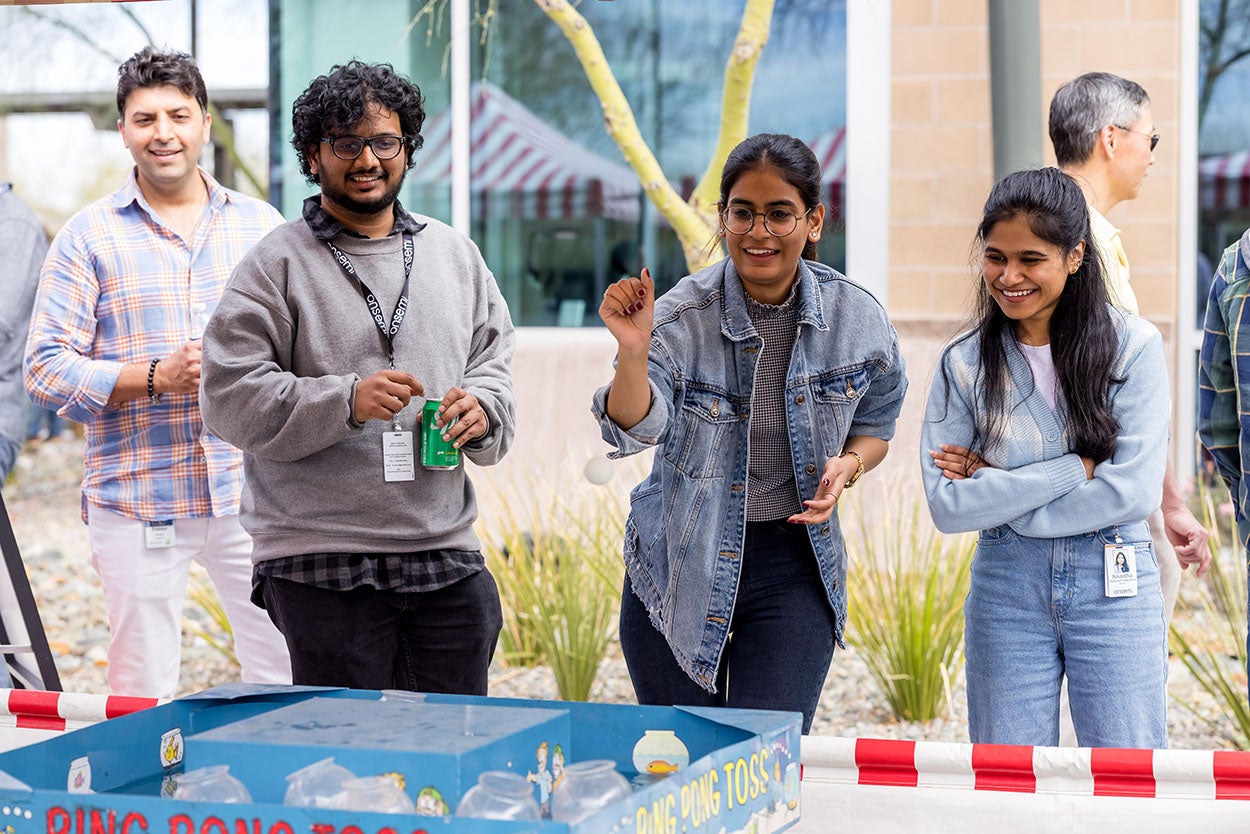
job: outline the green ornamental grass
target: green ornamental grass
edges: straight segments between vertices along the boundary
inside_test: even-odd
[[[1217,710],[1204,710],[1184,699],[1175,700],[1239,750],[1250,750],[1250,706],[1247,702],[1246,655],[1246,593],[1247,567],[1244,549],[1238,539],[1235,523],[1231,511],[1222,517],[1215,507],[1228,497],[1221,484],[1211,488],[1200,484],[1197,495],[1200,505],[1198,513],[1210,532],[1210,548],[1215,557],[1206,583],[1186,582],[1188,592],[1179,599],[1170,629],[1170,648],[1204,693],[1216,703]]]
[[[897,519],[887,512],[871,530],[863,530],[848,547],[851,564],[847,581],[849,611],[846,640],[861,655],[895,718],[921,722],[933,720],[951,700],[951,693],[963,656],[963,602],[969,588],[971,563],[977,537],[971,535],[941,536],[914,502],[909,513]]]
[[[505,623],[499,652],[507,663],[526,665],[546,663],[553,671],[560,699],[587,701],[615,631],[623,573],[621,549],[625,511],[619,503],[598,496],[581,507],[573,507],[557,497],[545,510],[518,514],[517,498],[507,502],[495,521],[496,535],[481,534],[488,565],[499,587]]]

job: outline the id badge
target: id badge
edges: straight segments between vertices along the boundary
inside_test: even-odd
[[[383,433],[383,448],[384,478],[386,482],[415,481],[415,457],[414,436],[412,431],[395,430]]]
[[[1105,595],[1111,598],[1132,597],[1137,595],[1137,576],[1134,545],[1125,544],[1107,544],[1104,548],[1104,561]]]
[[[145,522],[145,541],[147,549],[172,548],[175,544],[174,520],[169,520]]]

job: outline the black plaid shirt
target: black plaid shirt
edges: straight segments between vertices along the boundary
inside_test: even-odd
[[[341,234],[363,238],[366,237],[342,224],[327,213],[322,206],[318,196],[314,195],[305,199],[302,209],[302,218],[311,231],[318,240],[330,240]],[[415,235],[427,226],[419,222],[403,208],[397,199],[393,204],[395,221],[391,234],[407,232]]]
[[[484,569],[484,558],[480,551],[433,550],[404,553],[367,554],[357,553],[314,553],[268,560],[255,566],[253,574],[252,602],[263,608],[262,586],[266,578],[275,577],[328,590],[344,591],[359,588],[368,588],[413,593],[428,592],[449,586]]]
[[[427,592],[449,586],[484,569],[484,559],[480,551],[433,550],[401,553],[314,553],[269,560],[254,566],[252,601],[263,609],[262,585],[267,577],[275,577],[328,590],[342,591],[365,587],[400,592]],[[316,196],[305,199],[302,214],[304,220],[317,239],[328,240],[340,234],[355,234],[325,212]],[[396,200],[394,232],[418,233],[425,227],[404,210]]]

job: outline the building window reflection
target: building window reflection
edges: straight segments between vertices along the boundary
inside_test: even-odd
[[[478,44],[472,60],[473,76],[471,136],[472,234],[497,278],[518,326],[596,326],[599,299],[608,283],[649,265],[661,292],[687,272],[683,251],[670,226],[643,197],[638,181],[604,128],[602,110],[571,47],[557,27],[533,4],[515,4],[500,19],[487,44]],[[686,198],[705,168],[717,136],[724,67],[737,34],[742,8],[714,0],[690,0],[676,5],[644,0],[628,4],[584,4],[579,9],[594,29],[647,142],[673,186]],[[845,180],[845,3],[790,0],[777,4],[769,41],[758,64],[752,96],[750,130],[790,133],[810,143],[823,167],[829,224],[821,243],[821,260],[840,269],[844,266],[842,187]],[[413,176],[434,196],[446,198],[451,163],[433,123],[447,118],[435,115]]]

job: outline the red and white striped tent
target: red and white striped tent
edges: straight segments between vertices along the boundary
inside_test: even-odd
[[[470,181],[475,197],[484,201],[483,215],[532,219],[564,219],[602,217],[630,222],[638,220],[641,189],[631,169],[592,153],[537,117],[521,104],[490,83],[478,82],[471,86],[470,157]],[[451,182],[451,112],[445,111],[427,121],[424,131],[425,141],[410,175],[415,183],[446,190]]]
[[[846,169],[846,127],[842,126],[830,130],[808,143],[820,165],[822,188],[825,194],[827,208],[840,216],[843,209],[844,188]],[[685,175],[676,186],[683,199],[688,199],[694,190],[697,180],[694,175]]]
[[[841,126],[824,133],[809,143],[820,165],[822,176],[822,185],[827,193],[827,209],[842,214],[846,168],[846,127]]]
[[[1207,210],[1250,209],[1250,148],[1229,154],[1205,157],[1199,161],[1199,208]]]

